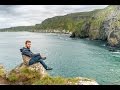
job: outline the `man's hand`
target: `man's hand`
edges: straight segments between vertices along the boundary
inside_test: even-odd
[[[40,54],[43,60],[47,59],[46,58],[46,56],[44,54]]]

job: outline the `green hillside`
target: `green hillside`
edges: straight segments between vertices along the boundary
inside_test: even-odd
[[[88,12],[81,12],[73,13],[62,16],[57,16],[50,18],[45,19],[42,23],[38,24],[37,24],[34,26],[24,26],[14,27],[10,28],[2,29],[0,31],[23,31],[40,32],[47,32],[47,33],[51,32],[72,33],[70,37],[88,38],[90,38],[92,40],[104,40],[108,42],[108,45],[113,46],[120,47],[120,6],[118,5],[109,5],[109,6],[103,9],[98,9]]]

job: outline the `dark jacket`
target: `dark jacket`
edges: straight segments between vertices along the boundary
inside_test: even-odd
[[[40,56],[40,53],[35,54],[31,52],[32,51],[28,48],[23,47],[23,48],[20,49],[22,55],[25,55],[31,57]]]

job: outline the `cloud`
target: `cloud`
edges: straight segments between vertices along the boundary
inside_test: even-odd
[[[23,26],[34,25],[38,23],[40,23],[47,18],[50,18],[55,16],[64,15],[70,13],[78,12],[91,11],[95,9],[100,9],[104,8],[109,5],[0,5],[0,28],[6,28],[16,26]]]

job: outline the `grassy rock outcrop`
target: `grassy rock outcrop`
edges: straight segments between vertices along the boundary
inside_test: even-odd
[[[23,63],[19,65],[15,68],[9,72],[4,73],[5,71],[2,66],[2,70],[0,67],[1,76],[0,77],[0,84],[3,85],[98,85],[98,83],[94,80],[86,78],[80,77],[71,78],[67,78],[59,76],[54,77],[49,75],[46,71],[45,69],[41,68],[42,67],[40,63],[37,63],[33,65],[29,66],[27,66]]]
[[[16,85],[98,85],[98,83],[94,80],[86,78],[81,77],[69,78],[59,77],[61,76],[54,77],[49,75],[42,65],[42,64],[39,63],[39,62],[32,65],[28,65],[28,63],[30,59],[31,58],[23,55],[22,57],[23,59],[23,63],[21,63],[21,64],[17,66],[9,72],[6,72],[3,66],[1,64],[0,67],[0,84]]]
[[[39,79],[48,75],[48,74],[45,69],[44,69],[40,63],[37,63],[30,66],[27,66],[23,63],[21,64],[11,71],[10,72],[7,77],[7,78],[11,83],[12,84],[23,84],[21,85],[26,84],[32,84],[35,80],[39,80]]]

